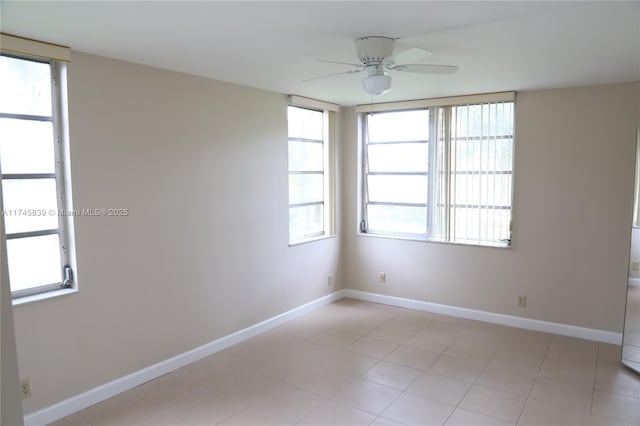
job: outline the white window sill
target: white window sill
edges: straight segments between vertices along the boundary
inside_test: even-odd
[[[64,289],[56,290],[17,298],[12,300],[12,305],[15,306],[26,304],[53,298],[78,293],[78,288],[66,288]]]
[[[358,232],[357,236],[367,237],[382,238],[400,240],[420,242],[462,246],[481,247],[491,248],[508,249],[512,248],[512,244],[497,242],[492,243],[484,242],[479,242],[469,241],[465,242],[451,241],[447,241],[435,239],[427,239],[408,236],[366,233]]]
[[[330,235],[324,235],[307,239],[291,242],[287,245],[290,247],[296,246],[304,244],[311,243],[317,241],[334,238],[337,236],[334,234]]]

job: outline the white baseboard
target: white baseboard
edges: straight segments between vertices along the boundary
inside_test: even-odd
[[[629,278],[628,281],[628,285],[631,286],[640,287],[640,278]]]
[[[622,334],[613,332],[576,326],[495,313],[452,306],[373,293],[350,289],[344,289],[343,293],[344,297],[424,311],[509,326],[538,331],[620,345],[622,341]]]
[[[25,416],[24,421],[25,426],[38,426],[50,423],[87,407],[166,374],[262,333],[309,312],[343,298],[350,298],[418,310],[515,327],[621,345],[622,335],[618,333],[580,327],[470,309],[349,289],[343,289],[229,335],[220,338],[194,349],[145,368]]]
[[[342,289],[335,292],[229,335],[225,336],[199,347],[142,369],[40,410],[29,414],[24,417],[25,426],[38,426],[45,425],[99,402],[185,366],[278,326],[286,322],[340,299],[344,297]]]

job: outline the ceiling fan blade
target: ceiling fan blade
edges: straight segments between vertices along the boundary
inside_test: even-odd
[[[363,69],[359,69],[344,71],[342,72],[325,75],[302,80],[302,82],[307,82],[321,79],[328,78],[341,75],[345,75],[357,73],[364,71],[364,67]]]
[[[397,64],[406,64],[416,62],[421,60],[431,55],[432,53],[431,51],[421,48],[417,48],[413,47],[400,52],[392,57],[393,62]]]
[[[395,65],[387,68],[388,70],[395,71],[411,72],[416,73],[439,74],[453,74],[457,72],[459,68],[458,66],[443,65],[421,64],[405,64],[401,65]]]
[[[316,60],[317,62],[328,63],[344,65],[346,65],[360,68],[363,67],[363,64],[350,63],[338,61],[328,60]]]

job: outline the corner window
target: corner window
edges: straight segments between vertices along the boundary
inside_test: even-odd
[[[65,66],[63,62],[3,54],[0,57],[0,150],[0,172],[2,179],[3,220],[5,229],[9,278],[12,298],[18,298],[74,286],[71,247],[71,218],[64,213],[71,209],[68,187],[66,130],[64,97]]]
[[[514,102],[509,100],[472,104],[430,105],[407,110],[360,113],[360,132],[362,147],[362,197],[360,231],[364,234],[383,235],[404,238],[480,245],[507,246],[511,243],[511,213],[513,178]]]
[[[288,105],[288,145],[289,243],[294,244],[333,235],[334,231],[333,216],[334,203],[333,176],[333,111],[295,105]]]

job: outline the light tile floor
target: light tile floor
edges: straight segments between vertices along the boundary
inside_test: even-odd
[[[347,299],[343,299],[242,343],[60,420],[55,425],[345,425],[617,425],[640,424],[640,376],[620,366],[620,346],[605,344]]]

